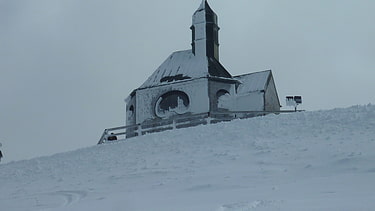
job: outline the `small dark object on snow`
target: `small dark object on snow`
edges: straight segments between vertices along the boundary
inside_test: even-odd
[[[109,141],[113,141],[117,140],[117,136],[113,135],[113,133],[111,133],[111,135],[106,139]]]
[[[1,149],[0,151],[0,163],[1,161],[1,160],[3,156]]]

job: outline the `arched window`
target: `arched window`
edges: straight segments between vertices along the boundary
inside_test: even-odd
[[[222,96],[230,93],[226,90],[220,89],[222,90],[219,90],[216,94],[217,99],[218,99]]]
[[[181,91],[170,91],[160,96],[156,103],[155,110],[156,115],[159,117],[167,117],[178,114],[183,114],[187,112],[188,111],[190,102],[187,94]]]
[[[222,89],[220,90],[216,93],[217,105],[218,108],[226,108],[227,106],[226,107],[227,101],[226,103],[228,96],[229,98],[229,92],[226,90]]]
[[[128,112],[129,115],[127,116],[132,117],[134,114],[134,107],[135,106],[131,105]]]

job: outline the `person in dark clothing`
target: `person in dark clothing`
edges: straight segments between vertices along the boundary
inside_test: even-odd
[[[1,161],[1,160],[3,156],[1,149],[0,151],[0,163]]]
[[[114,133],[110,133],[112,134],[106,139],[109,141],[113,141],[117,140],[117,136],[114,135]]]

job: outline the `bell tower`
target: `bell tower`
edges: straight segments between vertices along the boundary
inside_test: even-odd
[[[210,58],[214,58],[219,62],[219,42],[218,33],[219,29],[217,16],[213,10],[210,7],[207,0],[203,0],[200,6],[193,16],[191,29],[192,31],[192,51],[195,56],[206,56]]]

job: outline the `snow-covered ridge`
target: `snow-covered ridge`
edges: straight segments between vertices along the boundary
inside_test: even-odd
[[[96,146],[56,155],[0,165],[0,210],[372,210],[375,205],[374,197],[375,173],[375,105],[366,105],[334,110],[275,115],[171,131],[134,138],[120,143]]]

